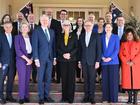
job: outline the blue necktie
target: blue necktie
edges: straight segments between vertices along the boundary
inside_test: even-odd
[[[45,35],[49,43],[50,39],[50,38],[47,32],[47,29],[45,29]]]
[[[123,32],[122,27],[119,27],[119,33],[118,33],[120,40],[123,34]]]

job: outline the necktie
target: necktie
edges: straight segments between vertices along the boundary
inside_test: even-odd
[[[30,24],[31,31],[33,31],[34,27],[33,29],[33,24]]]
[[[67,34],[64,35],[64,41],[66,47],[68,44],[68,39],[69,35]]]
[[[119,27],[119,33],[118,33],[120,40],[123,34],[123,32],[122,27]]]
[[[45,35],[49,43],[50,40],[50,37],[47,32],[47,29],[45,29]]]

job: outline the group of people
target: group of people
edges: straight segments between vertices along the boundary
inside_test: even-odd
[[[40,16],[40,20],[38,25],[35,24],[35,18],[34,14],[29,14],[26,23],[23,19],[23,13],[17,13],[17,22],[12,22],[11,16],[7,14],[3,16],[1,23],[0,34],[0,101],[2,103],[6,103],[6,101],[14,102],[17,101],[13,98],[12,93],[14,78],[17,70],[18,75],[19,97],[19,103],[22,104],[26,102],[30,102],[29,98],[29,84],[31,71],[33,74],[32,80],[38,83],[38,95],[40,104],[44,104],[44,102],[55,102],[49,95],[50,91],[50,86],[56,70],[57,78],[57,83],[62,82],[62,98],[60,102],[74,103],[75,82],[75,77],[77,72],[78,76],[82,70],[83,74],[84,82],[84,96],[81,102],[86,103],[95,103],[95,93],[96,87],[95,85],[97,74],[102,76],[102,99],[103,103],[117,103],[118,99],[119,85],[128,92],[128,103],[136,104],[138,91],[140,89],[139,74],[140,71],[138,70],[140,63],[140,45],[139,38],[135,30],[131,27],[125,27],[125,19],[122,15],[117,17],[116,23],[112,23],[112,13],[107,12],[105,18],[99,18],[97,24],[95,22],[95,18],[94,14],[89,14],[88,20],[85,20],[81,17],[77,18],[76,24],[76,28],[74,30],[72,24],[68,19],[68,13],[65,9],[60,11],[60,20],[53,19],[53,12],[51,8],[47,8],[44,14]],[[4,95],[4,81],[7,76],[6,97]],[[119,79],[121,76],[121,80]]]

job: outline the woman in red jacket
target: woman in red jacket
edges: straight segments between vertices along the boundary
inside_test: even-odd
[[[121,45],[120,51],[119,55],[121,60],[122,76],[122,88],[128,91],[128,103],[131,103],[136,104],[137,102],[137,97],[138,91],[140,88],[140,75],[139,77],[140,72],[139,67],[140,69],[140,43],[137,35],[136,34],[135,30],[132,28],[128,28],[125,33],[125,42],[122,42]]]

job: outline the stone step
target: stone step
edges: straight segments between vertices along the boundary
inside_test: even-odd
[[[61,84],[52,83],[51,86],[51,92],[61,92],[62,88],[61,89]],[[83,92],[84,88],[83,84],[81,83],[76,83],[75,91],[78,92]],[[37,82],[36,84],[34,83],[30,83],[30,92],[37,92]],[[13,87],[13,91],[16,92],[18,91],[18,83],[16,82]],[[101,84],[96,84],[96,92],[102,91],[101,90]]]
[[[51,92],[50,95],[51,98],[55,100],[55,103],[59,103],[60,102],[62,93],[58,92],[57,93],[55,92]],[[83,98],[84,94],[83,92],[75,92],[74,103],[80,103]],[[33,103],[37,103],[38,101],[38,93],[36,92],[30,92],[30,102]],[[127,98],[128,98],[126,93],[119,93],[119,103],[123,103],[127,102]],[[102,101],[102,92],[97,92],[96,91],[95,96],[96,103],[101,103]],[[17,92],[13,92],[13,97],[17,99],[18,99],[18,93]],[[140,93],[138,96],[138,100],[140,100]]]

